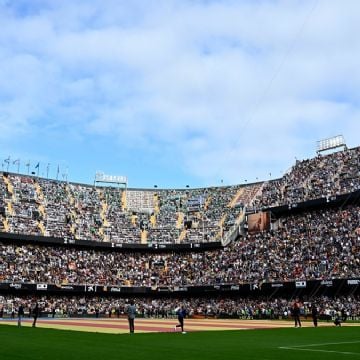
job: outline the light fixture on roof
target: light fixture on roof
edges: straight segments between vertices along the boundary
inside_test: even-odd
[[[320,154],[321,152],[341,147],[343,147],[346,151],[347,147],[343,135],[338,135],[333,137],[324,139],[319,141],[317,141],[317,154]]]

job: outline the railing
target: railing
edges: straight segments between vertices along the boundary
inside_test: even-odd
[[[236,220],[234,225],[230,228],[226,234],[221,240],[222,246],[227,246],[239,236],[240,232],[240,228],[241,224],[245,221],[246,207],[244,207],[242,212],[238,218]]]

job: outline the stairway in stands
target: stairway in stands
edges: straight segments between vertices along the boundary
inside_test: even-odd
[[[77,218],[76,212],[74,211],[75,203],[75,199],[73,195],[69,186],[70,185],[66,185],[65,192],[66,190],[67,197],[69,200],[70,207],[69,208],[69,215],[68,215],[71,220],[70,225],[70,232],[75,239],[77,238],[76,231],[76,222],[78,221]]]
[[[3,224],[5,232],[9,232],[11,231],[8,217],[10,217],[15,216],[15,212],[13,206],[13,202],[16,200],[13,186],[10,181],[10,180],[7,176],[3,175],[3,180],[6,187],[7,192],[10,196],[5,199],[6,208],[5,217],[3,220]]]
[[[147,241],[148,231],[144,229],[144,230],[141,231],[141,244],[147,244]]]
[[[110,224],[107,218],[108,207],[106,189],[105,190],[97,189],[99,196],[98,194],[101,203],[100,206],[100,214],[101,222],[102,222],[98,232],[99,234],[100,239],[104,242],[109,242],[110,238],[108,234],[108,229],[110,226]]]
[[[38,183],[35,178],[34,183],[35,191],[37,196],[37,200],[39,215],[40,213],[40,218],[38,221],[38,227],[42,235],[44,236],[48,235],[46,232],[46,228],[44,224],[44,220],[45,222],[47,218],[47,216],[44,204],[44,195],[41,187],[39,183]]]
[[[155,193],[154,196],[154,211],[150,216],[150,223],[153,228],[157,227],[156,226],[157,221],[156,218],[160,211],[160,206],[159,197],[157,193]]]

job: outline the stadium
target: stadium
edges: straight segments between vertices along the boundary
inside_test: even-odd
[[[21,359],[87,360],[140,359],[202,360],[360,359],[360,143],[359,42],[354,34],[360,33],[360,1],[210,0],[0,0],[0,255],[0,360]]]
[[[342,346],[350,346],[349,354],[357,354],[359,343],[353,332],[360,319],[359,275],[360,197],[360,147],[349,149],[338,141],[331,152],[324,155],[321,151],[329,150],[329,145],[323,145],[316,157],[296,162],[282,178],[249,184],[193,189],[132,189],[115,177],[98,176],[94,185],[89,185],[46,179],[37,176],[3,172],[0,177],[1,251],[0,296],[2,325],[18,325],[18,306],[24,307],[23,328],[31,326],[34,306],[38,304],[40,311],[37,327],[115,334],[128,333],[126,309],[132,299],[136,307],[135,333],[156,333],[172,335],[177,321],[176,309],[180,304],[186,308],[185,333],[191,336],[199,332],[250,329],[277,329],[281,331],[294,327],[293,304],[298,303],[303,327],[313,327],[312,308],[316,306],[320,327],[329,332],[337,318],[343,328],[348,327],[350,340],[333,342]],[[327,342],[319,341],[319,351],[328,356]],[[301,348],[293,343],[290,347],[284,344],[282,353]],[[304,345],[303,351],[315,350]],[[334,349],[334,353],[347,352]]]

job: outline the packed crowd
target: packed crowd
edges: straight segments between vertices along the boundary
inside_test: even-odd
[[[349,206],[344,208],[317,210],[281,218],[271,231],[250,234],[233,245],[235,249],[232,253],[239,255],[241,259],[239,268],[246,266],[250,271],[247,275],[247,280],[263,279],[267,283],[278,279],[287,280],[294,279],[303,280],[308,279],[341,278],[355,276],[359,276],[360,272],[360,206]]]
[[[345,208],[306,212],[301,214],[283,217],[275,224],[273,230],[249,234],[241,237],[227,247],[216,250],[203,252],[171,252],[157,253],[104,251],[55,246],[23,245],[0,243],[0,281],[11,282],[62,284],[93,284],[119,286],[179,286],[252,283],[320,279],[360,277],[360,207],[353,205]]]
[[[242,211],[242,207],[233,201],[236,197],[241,202],[241,193],[245,193],[240,186],[234,186],[179,190],[140,190],[109,187],[99,187],[69,183],[13,174],[2,173],[0,177],[0,231],[12,233],[57,237],[61,238],[119,243],[171,243],[220,241],[223,234],[232,228]]]
[[[314,158],[296,162],[292,169],[280,179],[265,183],[261,194],[252,203],[253,206],[264,207],[272,207],[282,205],[296,204],[308,200],[323,198],[329,198],[341,194],[345,194],[360,190],[360,147],[352,149],[348,149],[323,156],[320,155]]]
[[[199,316],[223,318],[228,317],[244,319],[273,319],[290,318],[294,299],[277,298],[269,299],[233,298],[221,297],[215,298],[186,298],[182,299],[168,298],[159,298],[155,299],[145,298],[135,298],[134,302],[137,309],[137,316],[144,317],[172,317],[176,315],[175,309],[181,304],[185,307],[189,316]],[[43,316],[65,317],[70,316],[97,316],[118,317],[124,314],[128,300],[123,298],[105,297],[52,297],[48,296],[34,297],[30,296],[20,297],[10,295],[0,296],[0,314],[4,317],[15,317],[18,307],[22,304],[25,309],[25,313],[30,315],[31,309],[38,303]],[[300,301],[300,315],[311,317],[311,307],[313,303],[318,309],[320,319],[329,320],[340,313],[344,320],[360,320],[360,297],[348,296],[330,297],[322,296]]]

